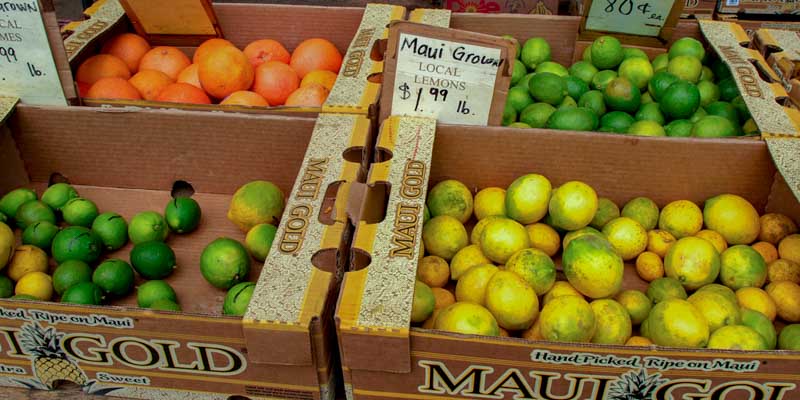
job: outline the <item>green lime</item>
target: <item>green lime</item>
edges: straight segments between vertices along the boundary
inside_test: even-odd
[[[657,225],[659,217],[659,209],[656,203],[652,199],[645,197],[638,197],[633,199],[632,199],[625,204],[621,212],[621,216],[633,219],[641,225],[647,231],[654,229]]]
[[[92,231],[87,228],[79,226],[70,226],[59,231],[53,239],[51,247],[51,254],[59,264],[69,260],[79,260],[89,264],[95,262],[100,256],[102,249],[102,243],[98,237]]]
[[[4,195],[0,200],[0,212],[10,218],[14,218],[19,207],[25,203],[37,199],[37,195],[33,190],[25,188],[19,188],[11,191]]]
[[[248,251],[257,261],[264,261],[269,253],[277,231],[277,229],[274,225],[268,224],[260,224],[253,227],[246,235],[245,244]]]
[[[517,59],[521,57],[521,45],[517,39],[514,36],[507,34],[501,36],[501,39],[502,38],[509,41],[513,43],[515,47],[515,55]]]
[[[660,71],[667,69],[669,61],[669,57],[667,53],[663,53],[655,57],[652,62],[653,69],[657,73]]]
[[[597,68],[589,62],[585,61],[578,61],[570,67],[569,71],[571,76],[576,77],[580,79],[587,84],[591,84],[593,77],[599,72]]]
[[[103,294],[101,288],[92,282],[81,282],[72,286],[64,292],[61,298],[61,303],[66,303],[86,305],[101,305],[103,298]]]
[[[630,126],[627,133],[630,134],[640,136],[666,136],[664,128],[659,124],[655,122],[647,120],[642,120],[636,122]]]
[[[670,85],[662,97],[659,103],[664,115],[671,120],[678,119],[683,119],[691,117],[697,110],[700,106],[700,93],[695,85],[685,81],[681,81]]]
[[[778,348],[782,350],[787,350],[800,351],[800,324],[791,324],[784,327],[781,331],[778,338]]]
[[[566,80],[560,76],[552,73],[544,72],[546,73],[538,73],[531,78],[529,85],[530,92],[537,101],[544,102],[553,105],[557,105],[562,102],[567,93],[567,87]]]
[[[590,90],[588,84],[579,78],[572,76],[566,77],[567,92],[570,98],[576,101],[580,99],[582,95]]]
[[[678,78],[692,83],[696,83],[699,81],[702,70],[702,64],[697,58],[690,56],[679,56],[670,59],[667,69],[667,71],[678,77]]]
[[[507,103],[518,113],[522,111],[526,107],[533,103],[533,98],[532,98],[528,89],[520,86],[516,86],[509,89],[507,96]]]
[[[149,308],[155,302],[159,300],[166,299],[177,303],[177,297],[173,288],[166,282],[162,280],[151,280],[137,287],[137,302],[139,307],[144,308]]]
[[[508,128],[513,128],[517,129],[524,128],[531,128],[531,126],[525,123],[521,122],[517,122],[507,125]]]
[[[201,210],[199,204],[193,199],[189,197],[174,197],[167,205],[165,209],[164,216],[168,226],[171,230],[179,234],[188,233],[196,229],[200,222],[201,216]]]
[[[731,100],[731,104],[736,109],[739,116],[739,121],[746,121],[752,118],[751,114],[742,96],[738,96]]]
[[[177,266],[174,252],[168,245],[160,241],[151,241],[137,244],[131,250],[130,257],[131,265],[144,279],[161,279],[170,275]]]
[[[133,290],[135,276],[132,267],[126,261],[119,259],[109,259],[102,262],[95,270],[92,276],[92,282],[98,286],[106,293],[118,297],[125,296]]]
[[[700,119],[708,115],[704,108],[700,107],[699,107],[695,113],[689,118],[689,121],[693,123],[697,123]]]
[[[577,104],[575,100],[571,97],[570,96],[566,96],[562,102],[558,105],[557,109],[568,108],[576,108]]]
[[[77,260],[67,260],[60,264],[55,270],[52,276],[54,288],[57,294],[62,294],[71,287],[79,283],[92,281],[92,269],[87,263]]]
[[[713,83],[709,81],[701,81],[697,85],[700,95],[701,100],[699,104],[704,107],[719,100],[720,94],[718,86]]]
[[[516,59],[514,62],[512,73],[511,82],[511,86],[516,85],[527,73],[525,66],[520,60]]]
[[[701,62],[705,57],[705,50],[703,44],[699,41],[690,37],[684,37],[674,42],[670,48],[668,53],[670,60],[680,56],[689,56],[694,57]]]
[[[713,72],[710,67],[705,66],[704,65],[701,73],[700,80],[701,81],[706,81],[713,82],[715,81],[715,77]]]
[[[22,243],[33,245],[49,252],[53,239],[59,230],[58,226],[50,222],[44,221],[43,221],[30,224],[22,233]]]
[[[56,217],[54,211],[47,205],[43,202],[38,200],[31,200],[20,206],[15,215],[15,219],[18,227],[23,230],[28,226],[38,222],[48,222],[54,224],[56,223]]]
[[[671,85],[679,81],[680,79],[674,75],[666,71],[661,71],[654,74],[648,85],[648,90],[655,102],[660,102],[663,96]]]
[[[153,310],[178,312],[182,311],[180,305],[173,301],[169,299],[159,299],[152,302],[149,308]]]
[[[671,122],[665,126],[666,135],[672,137],[690,137],[691,135],[694,124],[690,121],[685,119],[679,119]]]
[[[601,127],[608,128],[608,131],[618,133],[627,133],[629,128],[636,120],[630,114],[620,111],[613,111],[606,114],[601,118],[600,123]]]
[[[601,36],[592,43],[591,48],[591,56],[593,65],[601,70],[608,69],[614,69],[623,61],[625,53],[619,40],[611,36]]]
[[[251,282],[242,282],[232,287],[226,294],[223,305],[223,315],[243,316],[246,311],[256,285]]]
[[[15,295],[10,297],[9,299],[14,300],[20,300],[35,301],[39,301],[39,299],[33,296],[24,294],[18,294],[20,295]]]
[[[521,112],[519,120],[533,128],[544,128],[546,125],[549,118],[556,110],[555,106],[545,103],[535,103],[528,106]]]
[[[768,318],[761,313],[747,308],[742,307],[740,311],[741,313],[741,320],[742,324],[751,328],[761,335],[767,345],[768,349],[775,349],[777,342],[777,336],[774,325]]]
[[[71,225],[87,227],[91,227],[92,223],[99,213],[95,203],[87,199],[78,197],[70,200],[62,207],[62,213],[64,221]]]
[[[650,80],[654,75],[654,71],[648,58],[631,58],[623,61],[619,68],[619,76],[627,79],[635,85],[638,89],[642,90],[646,88]]]
[[[532,38],[526,41],[522,47],[520,58],[527,68],[532,70],[536,68],[537,65],[543,62],[551,60],[551,49],[549,43],[544,38],[536,37],[537,38]]]
[[[8,224],[8,217],[4,214],[1,211],[0,214],[0,222],[7,224]]]
[[[569,72],[566,67],[556,62],[550,61],[546,61],[541,63],[536,67],[535,71],[537,74],[547,72],[551,73],[565,78],[565,77],[569,76]]]
[[[604,115],[607,111],[603,93],[598,90],[592,90],[587,92],[579,99],[578,104],[579,107],[583,107],[589,109],[595,113],[597,117]]]
[[[649,56],[642,50],[638,48],[626,47],[623,49],[624,55],[624,60],[636,58],[647,60],[649,64]]]
[[[514,86],[526,88],[524,89],[529,90],[529,85],[530,79],[535,75],[535,71],[527,74],[515,85]]]
[[[646,291],[647,297],[655,304],[659,303],[665,300],[673,298],[686,300],[688,296],[684,287],[678,279],[667,277],[662,277],[651,281]]]
[[[582,61],[592,63],[591,52],[591,43],[590,45],[586,47],[582,53]]]
[[[718,81],[721,81],[733,77],[729,68],[724,62],[719,59],[715,58],[711,63],[711,69],[714,75]]]
[[[635,118],[637,121],[642,120],[647,120],[655,122],[660,125],[664,125],[666,121],[658,103],[650,103],[646,104],[643,104],[635,115]]]
[[[427,223],[431,218],[431,215],[428,207],[427,204],[424,206],[423,219],[423,225]]]
[[[598,209],[589,226],[596,229],[601,229],[610,221],[620,216],[620,211],[618,206],[611,200],[607,198],[601,197],[598,200]]]
[[[742,132],[746,135],[759,135],[760,131],[757,125],[754,120],[755,119],[749,118],[742,127]]]
[[[14,293],[14,289],[15,285],[11,279],[4,275],[0,275],[0,298],[7,298],[11,297]]]
[[[726,118],[714,115],[709,115],[702,118],[695,123],[692,132],[692,136],[699,137],[713,138],[716,137],[729,137],[736,136],[736,128],[730,120]]]
[[[722,101],[718,101],[703,107],[709,115],[715,115],[729,119],[733,124],[739,124],[739,114],[734,106],[730,103]]]
[[[112,212],[106,212],[97,216],[93,222],[91,229],[100,239],[107,250],[113,251],[123,247],[128,241],[128,226],[124,218],[119,214]]]
[[[610,82],[618,77],[617,71],[611,70],[603,70],[595,74],[592,80],[591,89],[603,91]]]
[[[201,255],[200,262],[201,273],[207,281],[217,288],[228,289],[240,282],[247,280],[250,267],[250,257],[244,247],[237,240],[222,237],[215,240],[205,247]]]
[[[641,103],[644,104],[654,103],[655,101],[652,97],[649,91],[644,93],[643,92],[641,99]]]
[[[70,185],[66,183],[55,183],[46,189],[41,198],[43,202],[55,210],[60,210],[71,199],[79,197],[77,191]]]
[[[128,228],[128,234],[130,241],[136,244],[151,241],[165,241],[169,233],[169,228],[163,216],[155,211],[145,211],[137,214],[131,219]]]
[[[581,131],[593,131],[597,129],[599,122],[598,116],[590,109],[582,107],[576,108],[568,108],[560,109],[553,113],[547,123],[547,128],[560,130]]]
[[[740,95],[740,92],[738,88],[734,79],[729,77],[721,80],[717,83],[720,91],[720,99],[723,101],[727,101],[729,102]]]
[[[507,126],[513,123],[517,120],[517,113],[514,107],[510,103],[506,102],[502,116],[502,120],[501,125],[503,126]]]
[[[634,113],[638,110],[641,104],[641,94],[638,88],[630,81],[623,77],[618,77],[610,82],[603,91],[605,102],[610,110]]]

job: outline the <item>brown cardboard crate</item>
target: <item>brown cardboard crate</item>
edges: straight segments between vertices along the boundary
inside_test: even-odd
[[[720,14],[716,14],[713,19],[717,20],[736,23],[741,26],[745,31],[751,40],[754,38],[755,32],[761,29],[775,29],[796,31],[800,31],[800,21],[778,20],[743,18],[739,18],[738,15]]]
[[[473,191],[490,186],[505,187],[522,174],[539,173],[549,178],[554,187],[571,180],[582,180],[596,189],[599,195],[621,204],[637,196],[651,197],[661,207],[673,200],[686,199],[701,205],[704,200],[723,192],[745,196],[760,212],[781,212],[800,222],[800,205],[774,167],[766,142],[664,138],[646,139],[616,135],[592,136],[578,133],[460,126],[436,126],[431,120],[395,117],[384,122],[378,141],[379,162],[372,165],[362,205],[356,213],[360,216],[354,239],[352,269],[345,274],[337,310],[337,326],[347,393],[355,400],[387,398],[610,399],[614,390],[649,379],[654,385],[647,394],[617,393],[647,399],[707,398],[747,400],[796,398],[800,393],[800,351],[743,352],[657,347],[634,347],[531,341],[519,338],[472,336],[411,327],[409,316],[422,234],[423,208],[429,186],[446,179],[458,179]],[[646,285],[628,263],[624,287],[641,289]],[[642,168],[647,165],[664,166],[668,173],[659,168]]]
[[[757,15],[770,14],[796,14],[800,8],[797,2],[792,0],[720,0],[717,9],[719,13],[736,14],[753,14]]]
[[[176,251],[178,268],[167,280],[176,291],[184,312],[161,312],[137,308],[135,293],[114,301],[109,305],[92,307],[48,302],[0,300],[1,385],[45,389],[52,379],[72,381],[90,393],[149,399],[228,399],[230,395],[251,398],[333,399],[338,367],[332,313],[351,230],[343,216],[350,185],[363,177],[361,160],[369,141],[370,121],[360,115],[324,115],[317,119],[200,113],[170,110],[128,110],[79,107],[58,108],[21,106],[0,130],[0,193],[25,185],[41,193],[55,172],[67,178],[82,195],[96,202],[101,211],[116,211],[127,219],[144,210],[164,211],[174,181],[183,180],[192,185],[203,212],[199,230],[187,235],[171,235],[166,242]],[[241,317],[223,316],[221,306],[226,292],[210,286],[198,271],[199,256],[207,243],[224,236],[243,242],[246,235],[225,218],[232,194],[240,185],[259,178],[275,183],[288,198],[287,209],[293,210],[304,188],[315,187],[319,190],[302,200],[310,216],[303,229],[321,233],[296,246],[295,263],[313,265],[314,279],[296,282],[281,292],[264,294],[259,282],[250,307],[269,305],[281,309],[280,299],[300,295],[307,324],[294,329],[305,337],[281,337],[286,330],[260,326],[255,335],[247,331],[252,322]],[[27,334],[24,327],[37,325],[64,336],[58,343],[63,361],[37,359],[16,347]],[[293,218],[288,211],[279,224],[276,240],[265,266],[253,260],[250,281],[283,267],[280,246]],[[303,360],[264,359],[264,347],[294,349]],[[127,260],[131,245],[106,256]],[[45,370],[45,363],[53,362],[61,371]]]
[[[759,29],[754,36],[752,44],[766,59],[768,64],[781,80],[787,91],[791,91],[791,81],[800,78],[800,31],[796,32],[784,30],[770,29]]]
[[[708,19],[712,19],[717,4],[717,0],[686,0],[685,3],[683,12],[681,16],[683,18]]]
[[[490,0],[477,2],[466,0],[442,0],[442,6],[454,12],[484,13],[505,13],[526,14],[557,15],[559,12],[559,0],[504,0],[494,1]]]

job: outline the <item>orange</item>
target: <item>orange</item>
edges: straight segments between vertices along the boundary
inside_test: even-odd
[[[291,56],[290,64],[300,78],[305,77],[309,72],[317,70],[327,70],[333,72],[338,73],[342,62],[342,56],[338,49],[329,40],[318,38],[312,38],[304,41],[297,46]]]
[[[198,88],[202,89],[199,77],[199,64],[192,64],[185,68],[179,73],[176,81],[190,84]]]
[[[436,287],[440,288],[445,286],[448,282],[450,277],[450,268],[446,260],[440,257],[431,255],[423,258],[418,264],[417,271],[417,280],[422,282],[431,287]]]
[[[89,98],[112,99],[126,99],[137,100],[142,98],[138,90],[125,79],[113,77],[99,79],[89,90],[86,97]]]
[[[295,90],[286,100],[285,105],[288,106],[298,106],[321,107],[327,98],[330,91],[320,84],[311,84],[306,86],[302,86]]]
[[[162,72],[154,70],[145,70],[136,73],[128,82],[136,88],[144,99],[149,100],[154,100],[163,88],[175,81]]]
[[[283,63],[275,61],[269,61],[258,66],[255,70],[255,76],[252,90],[261,95],[273,106],[283,105],[288,97],[299,87],[300,80],[294,69]]]
[[[253,67],[257,67],[262,64],[269,61],[276,61],[289,64],[291,55],[280,42],[270,39],[261,39],[249,43],[244,49],[244,53]]]
[[[76,85],[78,89],[78,93],[81,98],[85,97],[88,93],[88,91],[91,87],[91,85],[87,83],[81,82],[76,82]]]
[[[450,305],[455,303],[455,295],[450,291],[446,289],[442,288],[435,287],[431,289],[434,295],[435,300],[435,304],[434,309],[437,310],[444,308]]]
[[[252,84],[254,76],[254,70],[244,53],[232,46],[224,46],[209,51],[198,63],[198,75],[203,89],[210,95],[215,98],[222,99],[234,92],[249,89]]]
[[[190,60],[182,51],[175,47],[169,46],[159,46],[153,48],[149,51],[140,59],[139,70],[145,70],[149,69],[156,70],[163,72],[173,79],[177,79],[179,73],[191,64]]]
[[[768,264],[777,259],[778,259],[778,251],[776,247],[770,243],[765,241],[761,241],[750,246],[757,251],[763,257],[765,262]]]
[[[196,49],[193,55],[192,63],[199,63],[200,60],[205,57],[205,55],[214,50],[224,47],[236,47],[233,43],[225,39],[219,38],[213,38],[205,41]]]
[[[650,282],[656,279],[663,277],[665,273],[664,265],[662,260],[656,253],[645,251],[638,255],[635,264],[637,273],[645,281]]]
[[[102,78],[116,77],[118,78],[129,79],[131,75],[130,71],[126,63],[116,56],[105,54],[99,54],[91,57],[84,61],[79,67],[76,73],[76,82],[92,85]]]
[[[114,37],[105,43],[101,51],[104,54],[109,54],[117,57],[127,64],[128,68],[133,75],[139,70],[139,63],[141,59],[151,48],[148,42],[142,37],[133,33],[124,33]]]
[[[333,85],[334,85],[338,75],[334,72],[323,70],[319,70],[308,73],[301,81],[300,86],[303,87],[312,84],[319,84],[325,87],[328,91],[332,90]]]
[[[207,95],[200,89],[192,85],[185,83],[172,83],[164,88],[155,100],[165,102],[204,104],[211,104],[211,102]]]
[[[237,91],[231,94],[224,99],[220,104],[225,105],[237,105],[250,106],[269,107],[268,102],[262,96],[257,93],[251,91],[243,90],[241,91]]]

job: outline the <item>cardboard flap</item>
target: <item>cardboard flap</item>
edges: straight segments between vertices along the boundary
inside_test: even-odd
[[[83,13],[89,18],[81,22],[76,26],[72,28],[73,32],[64,41],[64,45],[69,62],[72,63],[77,55],[88,45],[122,20],[125,18],[125,10],[119,2],[119,0],[102,0],[95,3]]]
[[[391,21],[400,20],[405,16],[405,7],[382,4],[368,4],[366,8],[357,32],[346,53],[337,79],[323,107],[324,112],[337,113],[349,113],[356,112],[365,114],[369,111],[369,107],[379,98],[381,82],[370,79],[373,75],[383,73],[383,60],[373,58],[372,49],[379,40],[387,38],[388,34],[387,26]]]
[[[198,44],[207,39],[223,36],[210,0],[120,0],[127,15],[137,32],[151,43],[159,44],[161,39],[168,38],[172,39],[183,38],[185,44]]]
[[[257,363],[297,365],[310,365],[314,362],[310,327],[322,314],[331,284],[336,281],[336,257],[319,256],[326,252],[337,251],[343,238],[347,218],[345,208],[350,186],[358,178],[360,163],[345,160],[342,154],[366,136],[370,122],[365,116],[328,114],[318,117],[301,169],[288,200],[285,211],[243,321],[243,328],[250,359]],[[329,190],[337,189],[332,205]]]
[[[14,110],[20,99],[18,97],[10,96],[0,96],[0,125],[4,124],[7,118],[11,115]]]
[[[353,250],[372,259],[367,265],[352,265],[354,271],[346,273],[337,313],[345,364],[348,368],[406,372],[411,369],[409,332],[411,309],[422,235],[422,224],[436,124],[435,119],[408,117],[392,117],[383,123],[377,146],[392,154],[390,160],[372,165],[367,184],[372,188],[388,188],[385,216],[382,221],[371,223],[363,215],[381,215],[375,209],[385,207],[381,201],[370,201],[370,196],[366,195],[361,218],[354,237]],[[374,354],[383,354],[378,360]],[[362,334],[369,331],[369,337]]]
[[[407,20],[410,22],[414,22],[432,26],[445,27],[445,28],[450,26],[451,10],[447,9],[427,9],[419,8],[410,12]]]
[[[798,202],[800,202],[800,138],[767,137],[765,140],[771,156],[779,172],[780,173]]]
[[[763,136],[783,136],[800,137],[800,111],[785,107],[780,104],[781,99],[788,97],[788,93],[779,82],[779,78],[769,69],[762,55],[756,50],[743,47],[742,44],[750,41],[742,27],[733,23],[701,20],[699,23],[704,35],[722,61],[729,67],[744,100]],[[766,74],[769,82],[761,78],[761,74]]]
[[[758,42],[760,52],[767,58],[768,64],[779,77],[787,91],[791,91],[791,86],[790,81],[800,75],[800,33],[794,31],[770,29],[759,29],[754,36],[754,41]]]

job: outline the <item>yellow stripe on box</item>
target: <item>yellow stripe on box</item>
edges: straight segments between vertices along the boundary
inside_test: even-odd
[[[366,282],[368,269],[360,269],[362,270],[347,272],[341,291],[340,299],[338,307],[338,313],[340,320],[340,328],[348,330],[352,329],[356,323],[360,311],[365,284]]]

